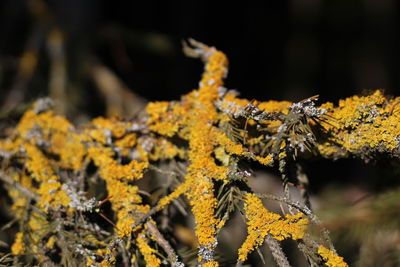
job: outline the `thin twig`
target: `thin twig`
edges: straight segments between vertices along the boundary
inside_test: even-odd
[[[164,237],[155,225],[150,221],[146,222],[147,229],[150,233],[152,235],[155,237],[155,242],[161,246],[167,254],[168,258],[171,263],[171,266],[176,267],[183,267],[184,265],[183,263],[178,261],[178,257],[176,252],[173,249],[169,243]]]
[[[269,248],[275,261],[279,267],[289,267],[291,266],[280,245],[278,241],[273,238],[269,235],[268,235],[265,240],[265,241]]]

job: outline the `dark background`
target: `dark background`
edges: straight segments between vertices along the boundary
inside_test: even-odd
[[[44,1],[50,9],[53,17],[52,23],[59,26],[67,33],[66,42],[70,54],[74,55],[68,63],[70,70],[69,78],[74,79],[74,66],[85,60],[81,55],[89,51],[96,54],[104,63],[115,71],[132,90],[151,100],[174,99],[196,87],[202,67],[198,61],[185,58],[181,51],[181,40],[190,37],[223,50],[230,58],[230,71],[226,87],[238,89],[246,98],[288,100],[297,101],[315,94],[320,94],[323,101],[332,101],[370,89],[384,88],[388,94],[397,94],[400,81],[398,77],[399,62],[398,3],[394,0],[379,0],[330,1],[314,0],[280,1],[233,1],[223,4],[216,1],[115,1],[78,0],[59,1]],[[1,2],[0,31],[0,57],[1,62],[12,61],[11,55],[18,56],[38,19],[30,16],[30,1],[14,0],[5,0]],[[42,85],[41,94],[46,94]],[[32,84],[30,90],[36,90]],[[35,98],[35,92],[29,94]]]

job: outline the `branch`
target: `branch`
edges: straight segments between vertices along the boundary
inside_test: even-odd
[[[167,254],[172,267],[183,267],[184,265],[183,263],[178,261],[178,256],[169,243],[163,236],[159,231],[158,229],[152,222],[148,221],[146,224],[148,232],[155,237],[155,242],[161,246]]]

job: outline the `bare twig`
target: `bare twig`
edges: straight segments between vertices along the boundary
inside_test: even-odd
[[[265,241],[269,248],[275,261],[279,267],[289,267],[291,266],[280,245],[278,241],[274,239],[269,235],[268,235],[265,240]]]
[[[178,261],[178,256],[169,243],[159,231],[155,225],[151,222],[149,220],[146,224],[149,233],[155,237],[155,242],[161,246],[167,254],[168,258],[171,263],[171,266],[176,267],[183,267],[184,265],[183,263]]]
[[[65,114],[66,110],[67,95],[66,94],[66,84],[67,80],[66,69],[66,62],[64,48],[64,36],[62,32],[58,29],[53,29],[48,36],[48,52],[51,64],[50,69],[50,73],[49,90],[51,98],[56,102],[56,106],[57,112],[61,114]]]
[[[116,74],[115,74],[108,68],[99,62],[99,61],[92,58],[89,62],[90,62],[90,73],[100,92],[103,96],[105,100],[106,104],[107,112],[106,110],[108,116],[125,116],[129,117],[135,115],[140,111],[144,109],[146,102],[143,98],[136,94],[126,86]]]

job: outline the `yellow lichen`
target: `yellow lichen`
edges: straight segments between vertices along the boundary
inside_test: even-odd
[[[264,157],[257,156],[255,157],[258,162],[266,166],[273,166],[274,161],[274,157],[273,159],[272,155],[268,155]]]
[[[207,262],[202,265],[204,267],[218,267],[219,265],[217,261],[213,260],[208,262]]]
[[[147,105],[144,117],[129,121],[124,121],[117,118],[97,118],[80,128],[74,128],[66,118],[36,107],[26,112],[17,127],[11,132],[10,137],[0,141],[0,154],[4,158],[5,174],[10,175],[12,182],[24,187],[7,189],[13,201],[12,210],[19,221],[26,217],[24,227],[29,231],[30,245],[23,243],[23,233],[17,234],[12,250],[13,254],[28,253],[35,255],[41,253],[41,248],[53,248],[57,242],[52,220],[71,222],[85,217],[88,210],[103,215],[101,205],[96,207],[97,199],[90,201],[84,197],[97,193],[93,181],[104,183],[107,192],[98,196],[111,204],[112,216],[103,218],[115,227],[113,233],[104,241],[94,233],[84,233],[87,229],[79,228],[85,241],[97,248],[86,251],[91,255],[84,255],[87,265],[114,266],[120,257],[120,250],[115,241],[135,241],[126,243],[126,250],[132,249],[127,255],[133,255],[138,247],[148,267],[162,264],[156,254],[164,254],[149,246],[151,240],[147,239],[143,222],[150,217],[170,215],[167,206],[184,194],[188,200],[194,217],[196,241],[190,242],[191,246],[197,246],[199,250],[198,260],[202,266],[219,266],[213,255],[217,245],[217,235],[227,220],[223,212],[226,202],[232,199],[222,191],[229,188],[238,193],[238,183],[245,183],[248,173],[241,170],[242,161],[252,160],[271,168],[274,162],[284,163],[297,157],[317,155],[329,158],[340,158],[352,155],[367,159],[379,152],[398,157],[400,134],[400,98],[390,99],[379,90],[364,96],[355,96],[340,100],[337,106],[328,102],[318,107],[314,105],[315,98],[293,103],[285,101],[271,101],[261,102],[242,99],[233,91],[223,88],[223,79],[227,72],[227,58],[223,53],[213,48],[194,43],[195,47],[192,52],[205,62],[205,69],[198,89],[186,94],[178,101],[151,102]],[[245,195],[244,208],[249,232],[238,253],[238,261],[245,261],[250,253],[262,244],[268,235],[279,241],[286,239],[298,240],[304,237],[308,220],[300,213],[292,215],[281,215],[268,211],[256,195],[249,193]],[[177,175],[165,181],[161,198],[157,201],[158,192],[142,199],[137,181],[143,177],[148,168],[158,171],[157,164],[175,167]],[[328,266],[348,266],[334,252],[322,246],[317,251]],[[90,206],[85,212],[64,208],[72,204]],[[281,164],[280,169],[289,168],[291,164]],[[87,189],[91,192],[87,196],[81,193]],[[129,260],[137,261],[136,256],[132,256]],[[75,186],[76,193],[69,189]]]
[[[322,257],[325,262],[325,265],[329,267],[345,267],[349,266],[344,262],[343,257],[338,256],[334,251],[328,249],[321,245],[318,249],[318,254]]]
[[[331,105],[323,105],[330,111],[329,115],[335,118],[329,124],[323,123],[322,125],[329,134],[328,142],[319,145],[321,155],[328,156],[344,154],[341,151],[357,154],[363,149],[385,149],[390,152],[399,146],[399,142],[398,138],[400,130],[400,125],[398,122],[400,117],[397,113],[393,113],[394,100],[388,101],[381,91],[378,90],[371,94],[366,96],[354,96],[339,101],[338,108]]]
[[[51,236],[46,243],[45,247],[51,249],[53,248],[56,240],[54,236]]]
[[[187,182],[180,184],[172,193],[160,199],[157,208],[159,210],[161,210],[165,208],[165,206],[169,205],[171,201],[175,200],[176,199],[183,194],[188,190],[188,182]]]
[[[18,232],[16,235],[16,237],[13,244],[11,248],[11,253],[15,255],[19,255],[24,253],[25,249],[25,245],[23,239],[23,234],[22,232]]]
[[[138,248],[139,248],[140,252],[143,256],[146,263],[146,266],[151,267],[156,267],[161,265],[161,260],[156,256],[155,255],[156,250],[150,247],[147,242],[144,232],[141,232],[136,240]]]
[[[245,261],[250,253],[256,248],[263,244],[264,240],[267,235],[271,235],[275,240],[282,240],[288,238],[296,240],[304,237],[306,228],[308,223],[308,219],[304,218],[302,214],[300,213],[293,215],[287,215],[283,218],[281,215],[270,212],[264,207],[261,200],[254,194],[248,193],[245,200],[245,212],[248,228],[248,235],[238,252],[238,259],[241,261]]]
[[[289,106],[293,103],[286,101],[278,101],[270,100],[272,101],[261,102],[256,106],[261,110],[265,112],[281,112],[285,114],[289,113],[288,112],[288,110]]]
[[[43,182],[37,192],[41,197],[40,200],[38,204],[40,208],[46,209],[50,206],[57,208],[61,206],[68,206],[71,200],[70,199],[66,192],[62,189],[61,188],[62,184],[54,179],[49,179],[49,181],[47,182]]]
[[[149,154],[149,159],[153,161],[159,160],[162,159],[171,159],[177,157],[181,158],[182,160],[185,156],[185,152],[184,150],[179,148],[175,145],[166,139],[162,138],[160,138],[154,141],[154,148]]]

